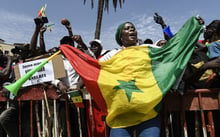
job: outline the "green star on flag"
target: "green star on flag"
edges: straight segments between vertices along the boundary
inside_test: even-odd
[[[125,92],[129,102],[130,102],[131,98],[133,92],[137,92],[142,93],[144,92],[140,90],[135,84],[135,79],[133,80],[131,80],[127,82],[126,81],[116,80],[121,84],[116,86],[112,89],[117,89],[115,90],[121,89],[125,90]]]

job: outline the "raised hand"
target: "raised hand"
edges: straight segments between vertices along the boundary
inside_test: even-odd
[[[71,27],[71,25],[68,19],[64,18],[61,20],[61,24],[65,26],[67,28]]]
[[[48,26],[43,26],[42,28],[41,26],[40,33],[44,33],[46,31],[47,27]]]
[[[61,24],[65,26],[67,28],[69,35],[69,36],[73,36],[73,34],[70,22],[68,19],[64,18],[61,20]]]
[[[197,15],[196,18],[199,22],[200,25],[202,25],[206,22],[200,17],[202,16]]]
[[[157,13],[153,13],[155,14],[154,17],[154,21],[159,24],[163,24],[164,23],[163,18]]]

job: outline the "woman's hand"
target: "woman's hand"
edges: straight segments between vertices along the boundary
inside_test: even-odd
[[[199,22],[200,25],[204,25],[205,21],[198,15],[197,14],[196,18]]]

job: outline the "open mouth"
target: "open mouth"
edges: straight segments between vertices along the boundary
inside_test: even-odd
[[[136,36],[136,33],[132,33],[128,36]]]
[[[137,38],[137,35],[134,33],[133,33],[129,35],[130,38],[135,39]]]

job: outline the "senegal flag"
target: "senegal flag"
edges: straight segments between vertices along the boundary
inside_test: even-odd
[[[46,16],[45,13],[46,7],[47,5],[45,3],[45,5],[41,7],[41,8],[38,12],[38,17],[45,17]]]
[[[70,98],[76,107],[80,108],[84,108],[83,100],[79,90],[75,90],[75,91],[66,92],[69,94]]]
[[[95,101],[103,111],[107,110],[106,122],[111,128],[115,128],[132,126],[153,118],[157,116],[159,111],[159,105],[165,95],[181,74],[191,55],[195,45],[198,40],[202,27],[194,17],[188,20],[175,36],[170,39],[163,48],[154,48],[146,46],[134,46],[123,49],[117,53],[110,59],[104,62],[100,62],[85,54],[73,47],[66,45],[61,45],[60,48],[67,58],[83,80],[85,85]]]

